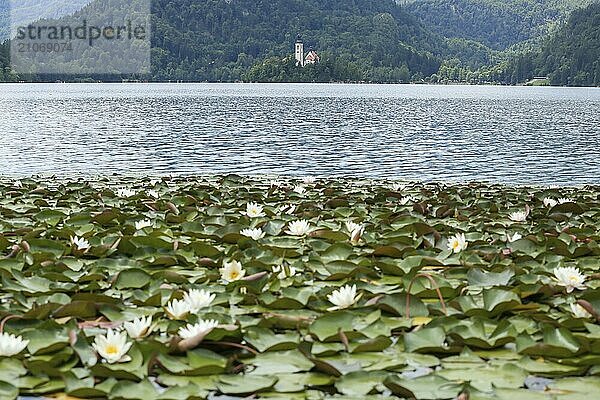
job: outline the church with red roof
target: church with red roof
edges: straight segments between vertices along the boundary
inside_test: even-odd
[[[310,64],[314,64],[319,62],[320,58],[317,52],[311,49],[305,54],[303,41],[301,35],[298,35],[296,40],[295,47],[295,53],[296,65],[303,67]]]

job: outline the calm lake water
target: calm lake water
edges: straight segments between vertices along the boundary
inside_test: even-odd
[[[600,184],[600,89],[467,86],[297,84],[292,85],[216,84],[18,84],[0,86],[0,175],[19,176],[38,174],[55,174],[60,176],[109,174],[142,175],[225,173],[336,176],[354,176],[429,181],[484,181],[523,184]]]

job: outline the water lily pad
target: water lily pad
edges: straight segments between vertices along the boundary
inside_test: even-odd
[[[336,397],[365,400],[397,396],[421,398],[454,398],[461,392],[480,399],[588,398],[600,373],[600,332],[594,319],[600,308],[598,255],[600,204],[596,188],[566,189],[521,188],[481,185],[404,184],[400,190],[390,190],[388,183],[339,179],[319,180],[301,195],[290,193],[299,180],[282,178],[278,185],[258,178],[230,176],[220,177],[107,178],[94,180],[24,179],[20,190],[12,181],[0,178],[0,280],[0,313],[5,331],[31,341],[18,356],[0,358],[0,398],[18,395],[93,398],[191,399],[212,396],[294,399]],[[91,348],[96,336],[127,327],[136,336],[129,322],[142,317],[153,318],[149,332],[143,326],[123,362],[108,363]],[[191,351],[176,346],[181,328],[214,319],[219,324]],[[575,267],[586,277],[585,286],[568,293],[554,280],[554,268]],[[356,285],[362,297],[356,304],[334,312],[327,296],[344,285]],[[232,260],[240,261],[249,279],[223,283],[219,269]],[[195,309],[181,316],[168,315],[164,307],[170,300],[195,297]],[[290,222],[306,219],[313,232],[300,237],[286,234]],[[527,223],[513,223],[506,218],[508,210],[523,209],[526,204],[530,211]],[[468,246],[457,253],[447,249],[448,238],[463,232]],[[359,243],[350,243],[348,221],[367,227]],[[239,234],[243,228],[260,228],[267,235],[257,241]],[[578,199],[550,209],[542,205],[544,197]],[[75,250],[70,238],[74,235],[88,239],[91,248]],[[243,214],[249,202],[262,207],[262,216],[254,218]],[[288,278],[272,271],[278,265],[292,266],[296,273]],[[549,389],[542,393],[526,388],[541,380]],[[117,190],[128,188],[135,196],[116,196]],[[410,308],[406,312],[407,290],[411,283]],[[136,223],[148,219],[148,227],[137,230]],[[524,237],[511,242],[517,232]],[[436,287],[446,304],[443,308]]]
[[[110,399],[137,400],[152,400],[157,398],[158,393],[154,386],[148,380],[144,380],[138,383],[122,381],[115,384],[111,391]]]
[[[241,394],[247,394],[256,393],[267,390],[273,387],[278,380],[278,378],[274,376],[266,377],[268,376],[254,376],[250,379],[243,375],[222,375],[217,384],[217,388],[221,393],[234,395]]]
[[[467,275],[469,285],[474,286],[486,287],[499,286],[506,286],[514,275],[514,272],[510,270],[506,270],[502,272],[497,273],[491,272],[486,272],[482,270],[478,269],[470,269]]]
[[[491,392],[495,387],[504,388],[518,388],[523,386],[528,374],[513,364],[507,363],[497,367],[491,367],[481,366],[477,368],[465,369],[445,369],[436,374],[448,380],[458,382],[469,382],[471,386],[482,392]]]
[[[261,353],[266,351],[289,350],[297,347],[300,339],[298,333],[287,333],[277,334],[268,329],[256,327],[252,327],[248,329],[244,339]]]
[[[118,289],[131,289],[142,288],[148,284],[151,280],[151,276],[143,270],[134,268],[120,272],[115,282],[115,287]]]
[[[462,391],[462,385],[453,383],[436,375],[431,375],[414,379],[404,379],[397,375],[392,375],[385,380],[384,384],[395,394],[402,397],[423,399],[425,400],[432,399],[453,399]]]
[[[334,383],[334,378],[325,374],[311,373],[306,373],[286,374],[278,373],[277,376],[279,378],[273,389],[278,393],[286,393],[288,395],[295,392],[301,392],[310,387],[316,388],[319,387],[329,386]]]
[[[572,356],[580,350],[581,346],[579,342],[571,332],[564,328],[560,328],[546,327],[543,332],[543,339],[540,343],[528,336],[520,335],[516,340],[517,351],[522,354],[561,358]]]
[[[19,389],[16,387],[7,382],[1,381],[0,382],[0,398],[8,400],[15,399],[16,399],[19,393]]]
[[[313,322],[310,327],[310,332],[314,334],[321,341],[336,340],[336,341],[340,340],[339,335],[340,330],[346,334],[353,332],[353,322],[355,317],[352,313],[345,311],[340,311],[338,312],[334,312],[324,315]]]
[[[250,361],[256,368],[251,373],[251,375],[275,375],[278,373],[292,373],[308,371],[313,368],[313,363],[308,359],[298,350],[292,350],[288,351],[272,351],[257,355],[254,359]]]
[[[375,371],[371,372],[363,371],[359,371],[355,372],[352,372],[343,376],[335,382],[335,386],[339,392],[347,396],[364,396],[375,390],[374,387],[382,383],[387,378],[389,374],[383,371]]]
[[[426,328],[418,331],[406,333],[404,337],[404,343],[405,347],[408,352],[432,352],[441,351],[448,347],[445,343],[446,334],[443,328],[439,327],[434,327],[432,328]]]

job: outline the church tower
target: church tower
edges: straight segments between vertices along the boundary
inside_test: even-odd
[[[295,53],[296,65],[304,67],[305,63],[304,52],[304,46],[303,41],[300,34],[299,36],[298,34],[295,44]]]

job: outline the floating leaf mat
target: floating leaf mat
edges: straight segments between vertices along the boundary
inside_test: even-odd
[[[0,398],[29,397],[135,399],[273,398],[286,399],[384,399],[394,397],[429,399],[592,399],[600,393],[600,246],[600,188],[520,188],[482,185],[396,184],[392,182],[336,179],[278,180],[226,176],[193,178],[68,180],[46,179],[0,180],[0,314],[2,331],[28,341],[21,353],[0,358]],[[152,316],[152,333],[140,339],[126,338],[130,346],[122,362],[107,363],[91,346],[99,335],[123,330],[123,322]],[[167,314],[165,307],[194,289],[216,294],[210,305],[176,320]],[[555,268],[576,267],[586,279],[583,285],[569,292],[555,277]],[[353,305],[332,310],[331,293],[345,285],[356,285],[358,299]],[[179,329],[200,320],[216,320],[218,325],[204,334],[182,342]],[[220,269],[236,260],[242,265],[243,278],[224,282]],[[307,220],[311,231],[302,237],[288,234],[291,221]],[[464,233],[466,249],[454,252],[448,241]],[[260,217],[245,216],[248,202],[263,206]],[[254,239],[239,232],[259,228],[265,237]],[[508,217],[517,210],[526,213],[526,221],[516,222]],[[72,238],[86,241],[79,247]],[[362,227],[356,236],[350,228]]]

